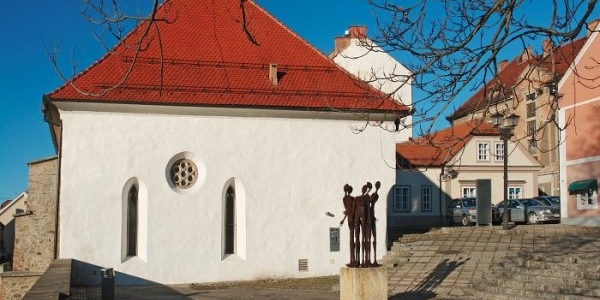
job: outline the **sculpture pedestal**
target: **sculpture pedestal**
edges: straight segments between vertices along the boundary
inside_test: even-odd
[[[379,267],[369,268],[354,268],[342,267],[340,270],[340,300],[387,300],[388,283],[387,270],[383,265]]]

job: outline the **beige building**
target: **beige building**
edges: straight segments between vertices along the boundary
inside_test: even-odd
[[[504,152],[504,146],[497,128],[481,120],[471,120],[408,142],[397,144],[397,178],[393,197],[388,204],[388,227],[390,231],[400,228],[426,228],[445,224],[446,208],[450,199],[477,196],[476,179],[491,179],[491,203],[495,204],[503,200],[503,169],[505,152],[508,156],[508,198],[520,198],[536,196],[538,187],[537,174],[541,166],[520,142],[513,140],[508,142],[508,151]]]
[[[0,208],[0,228],[1,232],[0,241],[0,263],[6,263],[5,270],[10,268],[10,264],[12,260],[15,238],[15,216],[25,211],[26,209],[26,202],[28,194],[23,192],[12,200],[7,200]]]
[[[583,38],[554,48],[550,42],[544,41],[540,56],[535,54],[531,48],[524,50],[521,54],[511,61],[502,61],[499,65],[499,71],[496,77],[490,80],[451,115],[447,119],[453,124],[460,124],[470,120],[482,118],[489,120],[490,116],[496,113],[501,113],[507,116],[513,113],[520,116],[518,124],[514,130],[514,137],[527,147],[528,152],[543,166],[538,173],[539,191],[534,191],[534,196],[541,195],[560,195],[559,181],[558,130],[555,116],[558,105],[557,83],[564,74],[587,39]]]

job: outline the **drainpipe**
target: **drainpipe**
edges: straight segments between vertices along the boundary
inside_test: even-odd
[[[441,170],[439,178],[439,206],[440,222],[441,226],[445,226],[444,218],[442,210],[442,196],[443,192],[442,183],[443,177],[445,174],[445,164],[442,164],[441,166]]]

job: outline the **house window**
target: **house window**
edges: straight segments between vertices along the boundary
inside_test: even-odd
[[[508,195],[509,199],[517,199],[522,198],[522,188],[520,187],[508,187]]]
[[[422,186],[421,189],[421,210],[424,211],[432,211],[432,190],[431,186]]]
[[[396,188],[395,186],[394,207],[394,211],[399,212],[410,212],[411,208],[410,201],[410,187],[408,186],[397,186]]]
[[[532,101],[536,99],[537,95],[535,91],[533,92],[529,92],[531,93],[526,94],[526,98],[528,101]]]
[[[532,102],[527,104],[527,118],[532,118],[536,116],[536,103],[534,102]]]
[[[127,239],[126,256],[137,256],[138,232],[138,189],[136,185],[132,185],[128,192],[127,205]]]
[[[224,254],[235,254],[235,192],[234,188],[230,185],[227,189],[225,197],[225,217],[224,221],[225,231],[225,237]]]
[[[589,209],[595,209],[597,208],[598,200],[598,195],[596,190],[592,189],[587,189],[589,190],[578,191],[577,196],[577,208],[578,210]]]
[[[476,197],[476,188],[471,186],[469,187],[462,187],[462,196],[463,198],[470,197]]]
[[[502,143],[495,143],[495,159],[498,161],[503,161],[505,152],[504,149],[504,144]]]
[[[527,135],[529,138],[529,146],[530,150],[534,149],[537,147],[536,134],[536,121],[534,120],[527,122]]]
[[[478,144],[478,160],[481,161],[488,161],[489,159],[489,154],[490,150],[489,147],[489,143],[485,142],[481,142],[479,143]]]

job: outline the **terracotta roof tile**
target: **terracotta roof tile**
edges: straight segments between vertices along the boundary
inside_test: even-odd
[[[244,2],[246,27],[250,37],[244,32],[242,24],[244,17],[238,0],[168,0],[160,6],[158,16],[173,22],[157,22],[160,32],[161,49],[156,31],[152,28],[137,59],[131,47],[147,24],[142,23],[120,43],[102,58],[71,81],[49,94],[46,98],[56,101],[75,101],[172,105],[260,107],[272,108],[329,110],[333,109],[384,112],[405,114],[409,111],[405,105],[399,104],[340,68],[318,51],[288,29],[252,1]],[[279,85],[273,86],[268,76],[270,63],[278,64]],[[77,91],[72,85],[84,90],[102,95],[87,95]],[[135,59],[135,65],[130,72],[129,68]]]
[[[473,136],[499,136],[498,129],[490,124],[481,120],[472,120],[439,131],[407,142],[399,143],[396,146],[397,160],[397,166],[400,168],[428,167],[439,166],[446,163],[464,148],[464,147]]]
[[[484,108],[487,106],[492,106],[503,101],[512,96],[512,88],[516,86],[521,80],[521,75],[526,68],[530,66],[538,66],[551,71],[552,65],[554,65],[555,80],[559,80],[564,74],[579,52],[585,43],[586,38],[582,38],[572,42],[564,44],[554,49],[551,54],[544,58],[536,57],[523,63],[519,56],[509,63],[498,73],[498,77],[489,81],[474,94],[453,113],[446,118],[449,120],[454,120]],[[485,94],[495,90],[500,92],[485,98]],[[552,64],[552,58],[556,61]]]

